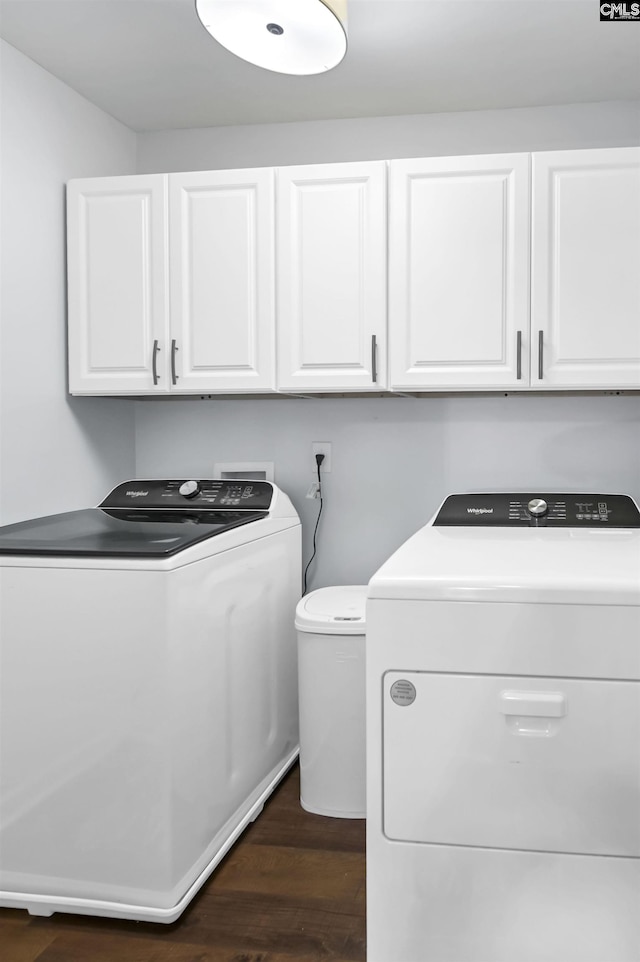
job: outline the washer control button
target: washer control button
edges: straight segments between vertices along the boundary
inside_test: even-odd
[[[194,498],[200,493],[201,489],[199,482],[194,480],[188,480],[181,484],[179,488],[179,494],[188,499]]]
[[[543,517],[548,511],[548,504],[544,499],[536,498],[529,501],[527,507],[528,512],[534,517]]]

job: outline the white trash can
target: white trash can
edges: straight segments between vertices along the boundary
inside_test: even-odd
[[[297,605],[295,624],[298,635],[298,663],[300,730],[300,802],[305,810],[320,815],[345,818],[364,818],[366,813],[365,742],[365,617],[366,586],[338,586],[318,589],[303,597]]]

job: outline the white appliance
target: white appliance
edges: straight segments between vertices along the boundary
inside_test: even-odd
[[[174,922],[266,799],[298,754],[296,637],[293,622],[301,585],[300,522],[286,494],[265,481],[133,481],[122,483],[97,507],[0,527],[0,904],[47,916],[57,911],[162,922]]]
[[[367,609],[367,905],[369,962],[637,962],[640,955],[640,515],[634,502],[625,496],[523,493],[507,495],[455,495],[447,499],[433,520],[405,543],[370,580]]]

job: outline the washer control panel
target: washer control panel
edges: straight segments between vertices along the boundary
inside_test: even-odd
[[[623,495],[589,494],[566,494],[530,492],[505,494],[468,494],[452,495],[446,499],[434,521],[434,525],[451,526],[521,526],[623,528],[640,528],[640,511],[631,497]]]
[[[196,507],[202,509],[264,511],[269,510],[273,496],[273,486],[266,481],[177,479],[173,480],[137,480],[125,482],[117,486],[98,507],[117,509],[122,508],[159,509],[166,510]]]

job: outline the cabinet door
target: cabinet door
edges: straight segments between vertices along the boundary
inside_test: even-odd
[[[251,170],[213,171],[169,175],[170,210],[171,318],[171,364],[172,390],[179,392],[204,392],[217,391],[248,393],[274,389],[274,174],[271,168]]]
[[[374,390],[386,387],[386,167],[383,161],[283,168],[277,172],[277,288],[278,310],[278,387],[286,391],[341,391]]]
[[[166,364],[168,321],[166,218],[166,177],[161,175],[70,180],[67,190],[68,226],[68,315],[69,389],[72,394],[135,394],[169,390]]]
[[[390,387],[401,390],[487,389],[528,385],[529,277],[529,154],[514,154],[390,161],[389,305]]]
[[[640,388],[640,175],[640,148],[619,148],[533,154],[532,336],[533,344],[532,385],[541,387]]]

